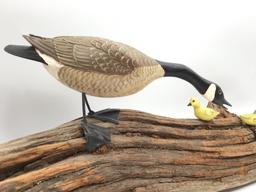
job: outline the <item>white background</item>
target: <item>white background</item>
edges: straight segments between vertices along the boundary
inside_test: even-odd
[[[104,1],[96,0],[28,0],[24,1],[18,0],[0,0],[0,49],[9,44],[27,44],[21,35],[30,33],[50,37],[62,35],[75,35],[98,36],[107,38],[128,44],[159,60],[182,63],[187,65],[206,78],[221,85],[226,97],[234,106],[229,110],[238,114],[253,112],[256,108],[256,90],[255,86],[256,76],[256,4],[252,1],[243,0],[239,1],[211,1],[201,0],[187,1],[181,0],[169,1],[157,0],[153,1],[145,0],[129,0],[125,1],[115,0]],[[81,116],[81,103],[80,94],[62,85],[49,75],[39,63],[12,56],[0,50],[0,143],[19,137],[48,129]],[[89,97],[90,105],[96,110],[103,109],[108,107],[137,109],[161,115],[176,117],[193,117],[192,109],[187,107],[188,99],[192,96],[198,96],[204,105],[206,102],[191,85],[184,81],[173,78],[167,78],[154,81],[142,91],[134,95],[126,97],[109,99]],[[255,186],[251,185],[240,191],[255,191]]]

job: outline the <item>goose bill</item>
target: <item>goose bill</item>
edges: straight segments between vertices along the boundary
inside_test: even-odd
[[[217,100],[212,102],[214,103],[223,107],[224,107],[224,104],[230,106],[231,108],[232,105],[224,98],[221,100]]]

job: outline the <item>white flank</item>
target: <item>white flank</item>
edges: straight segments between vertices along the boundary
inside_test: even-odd
[[[59,79],[58,74],[59,70],[64,66],[61,64],[53,58],[47,55],[42,53],[38,50],[36,48],[36,51],[39,55],[48,65],[44,65],[48,72],[52,75],[57,79]]]
[[[209,101],[213,101],[215,96],[216,89],[216,85],[215,84],[211,84],[208,88],[205,94],[204,95],[205,98]]]

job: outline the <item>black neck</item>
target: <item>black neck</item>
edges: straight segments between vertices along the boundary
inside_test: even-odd
[[[164,76],[181,78],[182,79],[190,83],[202,94],[204,94],[207,90],[211,82],[202,77],[196,73],[191,69],[184,65],[175,63],[170,63],[159,61],[157,62],[161,65],[165,72],[165,74]]]

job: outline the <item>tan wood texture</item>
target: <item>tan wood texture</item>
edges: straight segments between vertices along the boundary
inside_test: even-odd
[[[86,141],[83,137],[79,119],[70,122],[53,129],[5,143],[0,145],[0,192],[24,191],[54,191],[113,192],[129,191],[140,192],[201,191],[220,191],[245,185],[256,180],[256,154],[255,127],[249,127],[242,124],[239,118],[232,115],[220,118],[208,123],[193,119],[174,119],[131,110],[121,110],[120,117],[120,123],[117,125],[92,119],[89,120],[101,126],[112,128],[112,145],[104,146],[91,155],[84,151]]]

